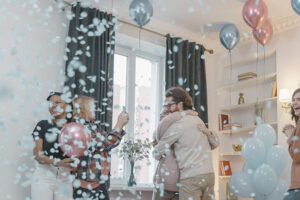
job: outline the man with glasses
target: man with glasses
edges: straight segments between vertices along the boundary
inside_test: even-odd
[[[215,133],[209,131],[201,119],[197,116],[187,115],[183,115],[182,118],[175,122],[168,128],[166,132],[154,147],[154,156],[158,161],[170,153],[172,144],[174,146],[174,150],[178,166],[180,170],[180,177],[179,199],[184,200],[193,199],[210,200],[214,199],[214,174],[212,160],[211,150],[217,147],[219,144],[218,138]],[[165,109],[161,116],[168,115],[169,113],[182,112],[193,108],[192,98],[190,96],[184,89],[178,87],[174,87],[167,90],[165,98]]]

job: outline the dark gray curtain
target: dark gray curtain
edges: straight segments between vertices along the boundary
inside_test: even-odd
[[[77,95],[84,95],[92,97],[96,100],[97,106],[96,118],[107,132],[111,129],[112,120],[113,84],[113,62],[114,58],[115,18],[111,15],[98,10],[82,6],[80,3],[72,5],[72,18],[70,22],[67,40],[66,67],[66,71],[65,71],[67,79],[65,84],[74,98]]]
[[[165,75],[166,85],[166,89],[171,87],[178,86],[187,89],[193,100],[194,106],[200,117],[208,125],[207,98],[207,94],[206,77],[205,66],[204,53],[205,49],[202,45],[187,41],[180,38],[167,35],[166,46],[166,71]]]

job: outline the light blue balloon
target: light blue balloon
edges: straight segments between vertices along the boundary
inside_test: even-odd
[[[277,185],[275,189],[271,194],[267,196],[266,200],[283,200],[285,195],[284,195],[287,191],[289,187],[289,185],[285,180],[279,179]]]
[[[248,178],[252,180],[253,178],[253,177],[255,170],[252,168],[245,162],[243,166],[243,171],[248,177]]]
[[[130,5],[129,10],[130,17],[137,25],[141,27],[145,25],[150,22],[152,15],[153,17],[153,9],[152,4],[148,1],[150,0],[133,0]]]
[[[264,145],[262,141],[259,139],[255,137],[251,137],[253,138],[248,138],[243,145],[242,150],[242,154],[247,164],[253,169],[255,169],[263,163],[265,158],[266,150]]]
[[[246,198],[250,198],[254,196],[255,194],[254,187],[251,179],[249,179],[247,175],[242,171],[238,171],[240,172],[233,173],[233,175],[231,176],[229,184],[232,191],[235,195]]]
[[[266,197],[267,195],[256,193],[255,197],[253,198],[256,200],[266,200]]]
[[[276,187],[277,183],[278,182],[276,173],[272,168],[272,167],[266,164],[262,164],[262,165],[258,167],[255,171],[253,179],[255,190],[258,193],[267,195],[271,194]]]
[[[299,16],[300,14],[300,0],[292,0],[291,3],[293,9]]]
[[[264,144],[267,149],[273,145],[275,144],[276,138],[276,133],[272,126],[268,124],[261,124],[256,127],[254,133],[254,137],[256,137],[260,139]]]
[[[281,174],[287,163],[288,159],[288,155],[287,151],[282,148],[278,146],[272,146],[267,150],[266,159],[266,164],[267,164],[273,168],[277,175],[278,176]]]
[[[222,28],[219,35],[220,39],[220,40],[222,44],[226,49],[231,50],[237,45],[240,40],[240,34],[237,28],[234,24],[227,24],[222,27]]]

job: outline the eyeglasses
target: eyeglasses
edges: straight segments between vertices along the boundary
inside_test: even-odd
[[[166,103],[162,106],[165,108],[170,107],[175,104],[177,103],[175,102],[173,103]]]

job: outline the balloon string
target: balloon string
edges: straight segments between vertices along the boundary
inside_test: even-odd
[[[230,62],[230,82],[232,82],[232,57],[231,50],[229,50]],[[232,105],[232,99],[231,95],[232,95],[231,87],[230,85],[229,96],[229,104],[231,108]],[[229,122],[227,123],[231,123],[231,116],[232,114],[231,109],[230,107],[229,118]],[[232,127],[230,133],[231,135],[232,133]]]
[[[256,65],[256,75],[258,75],[258,68],[259,55],[258,42],[257,43],[257,50]],[[257,97],[256,101],[258,104],[258,76],[256,78],[256,99]]]
[[[139,33],[139,51],[141,48],[141,32],[142,28],[140,26]]]
[[[264,62],[263,73],[263,79],[264,83],[263,86],[264,84],[263,89],[263,94],[265,94],[265,88],[266,84],[265,77],[266,79],[265,74],[265,55],[266,57],[265,52],[265,46],[263,50],[264,52],[264,60],[263,58]],[[263,124],[265,121],[265,112],[263,112]]]

